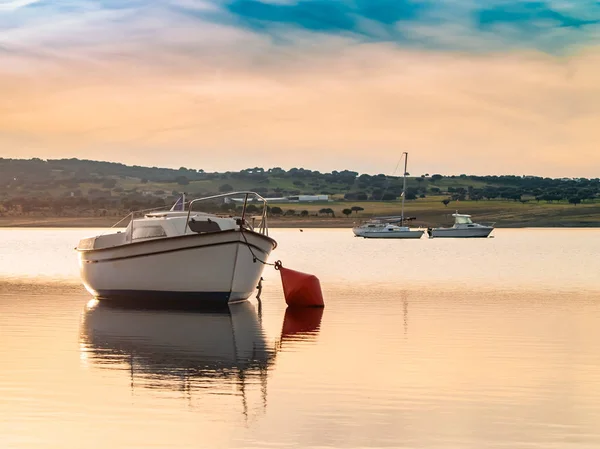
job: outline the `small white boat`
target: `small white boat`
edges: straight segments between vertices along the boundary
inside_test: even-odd
[[[404,215],[404,208],[406,189],[406,185],[407,163],[408,153],[404,151],[403,156],[405,160],[404,166],[402,198],[401,217],[376,217],[360,225],[353,228],[353,232],[355,236],[367,238],[383,238],[406,239],[420,239],[425,231],[420,229],[413,229],[404,225],[407,220]]]
[[[457,213],[451,215],[455,218],[455,224],[451,227],[428,228],[427,232],[430,238],[487,238],[494,228],[494,223],[486,224],[473,223],[470,215]]]
[[[131,213],[131,220],[125,231],[102,235],[81,240],[76,248],[79,258],[80,274],[84,285],[91,294],[100,298],[126,298],[139,297],[142,301],[150,298],[175,301],[192,299],[212,303],[225,303],[244,300],[251,296],[255,291],[268,256],[277,244],[268,234],[266,209],[266,200],[254,192],[236,192],[227,194],[197,199],[190,202],[187,212],[182,199],[180,210],[174,210],[179,203],[168,211],[147,213],[139,220]],[[245,196],[241,217],[233,217],[193,211],[194,204],[203,201],[219,201],[230,195]],[[246,207],[250,196],[263,202],[263,213],[257,228],[246,220]]]

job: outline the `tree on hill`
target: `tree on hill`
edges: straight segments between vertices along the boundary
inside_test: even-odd
[[[115,179],[107,179],[103,182],[102,187],[105,188],[113,188],[116,186],[117,182]]]
[[[149,204],[151,197],[142,199],[139,193],[153,183],[174,183],[178,176],[185,186],[186,179],[191,185],[198,180],[205,181],[204,189],[209,192],[220,191],[224,193],[229,189],[220,190],[219,185],[233,181],[241,189],[258,191],[264,195],[281,196],[297,194],[304,190],[311,193],[328,193],[343,196],[347,202],[344,208],[349,208],[351,203],[366,200],[372,195],[374,200],[388,199],[388,194],[399,195],[402,190],[402,176],[395,176],[359,174],[348,170],[335,171],[324,173],[299,167],[286,171],[280,168],[270,169],[255,167],[239,171],[205,173],[201,170],[182,167],[178,170],[154,167],[128,166],[123,164],[75,159],[44,160],[40,159],[14,159],[0,158],[0,194],[3,202],[19,197],[29,198],[35,196],[40,197],[47,192],[52,192],[55,199],[47,198],[41,199],[41,204],[26,204],[26,208],[32,206],[32,212],[47,211],[51,213],[54,202],[58,200],[63,208],[62,213],[81,212],[78,208],[88,207],[75,201],[84,196],[79,192],[84,189],[87,196],[90,185],[100,188],[89,194],[94,209],[108,208],[110,215],[122,212],[121,201],[128,200],[127,205],[137,208],[153,207]],[[417,178],[411,178],[407,194],[413,191],[414,195],[431,194],[447,196],[449,200],[467,198],[475,201],[479,199],[525,201],[530,198],[540,202],[578,204],[600,200],[600,178],[548,178],[532,176],[502,175],[487,175],[483,176],[463,175],[445,176],[427,173]],[[108,194],[102,193],[111,188],[115,199],[107,200]],[[443,185],[446,178],[453,180],[451,185]],[[126,179],[126,189],[118,184]],[[165,195],[159,191],[152,189],[155,195]],[[267,189],[271,185],[279,188],[273,194],[274,189]]]
[[[352,208],[351,206],[351,210],[356,213],[357,213],[364,210],[365,209],[359,206],[353,206]]]
[[[581,203],[581,199],[578,197],[572,197],[568,200],[570,204],[576,205]]]
[[[281,208],[277,206],[275,206],[271,208],[271,214],[274,215],[281,215],[283,212]]]
[[[319,212],[321,214],[331,215],[334,219],[335,216],[334,211],[330,208],[322,208],[324,209],[320,209]]]
[[[349,209],[347,208],[342,210],[342,213],[348,217],[352,214],[352,209]]]
[[[177,176],[175,179],[176,183],[180,185],[188,185],[189,183],[189,179],[185,176]]]
[[[386,193],[380,198],[384,201],[388,201],[395,200],[397,199],[398,195],[391,193]]]
[[[374,190],[373,191],[370,199],[376,201],[382,200],[383,194],[384,193],[383,189],[379,188],[378,188]]]

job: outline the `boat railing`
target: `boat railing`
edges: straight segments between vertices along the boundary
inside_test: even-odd
[[[151,208],[140,210],[132,211],[128,214],[115,223],[100,235],[103,235],[110,230],[113,229],[122,223],[129,219],[133,229],[133,222],[137,214],[145,214],[153,211],[164,210],[165,206],[158,206],[160,207]]]
[[[190,216],[193,205],[198,202],[236,196],[244,195],[244,199],[241,219],[241,223],[244,223],[246,216],[246,211],[249,199],[254,198],[263,203],[263,208],[260,221],[257,232],[268,236],[267,215],[267,200],[255,192],[249,191],[239,191],[205,197],[192,200],[183,204],[183,211],[188,205],[187,213],[188,211],[184,233],[187,232]],[[131,225],[128,233],[130,240],[133,236],[134,221],[137,216],[144,215],[150,212],[166,210],[164,205],[157,207],[133,211],[125,216],[105,231],[102,235],[124,222],[128,220]]]
[[[255,199],[263,203],[260,223],[258,225],[258,230],[253,226],[255,232],[268,236],[267,213],[267,200],[257,193],[252,191],[239,191],[233,192],[195,199],[189,202],[188,213],[184,233],[187,232],[188,223],[190,219],[190,215],[193,210],[193,205],[200,202],[218,199],[223,199],[230,197],[243,195],[243,204],[240,222],[240,229],[242,229],[246,219],[247,208],[249,199]]]

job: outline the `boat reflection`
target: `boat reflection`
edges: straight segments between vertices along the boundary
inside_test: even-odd
[[[245,407],[247,384],[260,387],[263,404],[266,405],[266,390],[267,370],[274,364],[275,348],[270,346],[265,336],[253,304],[247,301],[231,305],[223,310],[192,310],[188,308],[177,310],[125,304],[108,301],[91,300],[85,308],[81,329],[81,350],[86,353],[85,358],[97,367],[113,369],[126,369],[130,372],[132,388],[140,387],[191,391],[195,390],[223,394],[241,395]]]

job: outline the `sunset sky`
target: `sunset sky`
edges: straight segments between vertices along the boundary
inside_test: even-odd
[[[518,1],[499,0],[0,0],[0,157],[87,158],[153,166],[186,167],[221,171],[255,167],[303,167],[324,171],[348,169],[369,173],[392,173],[402,151],[408,151],[410,173],[527,174],[546,176],[600,177],[600,3],[589,0]]]

